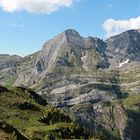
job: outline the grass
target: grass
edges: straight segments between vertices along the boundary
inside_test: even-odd
[[[17,140],[16,139],[16,135],[15,133],[14,135],[15,137],[12,139],[12,134],[13,132],[14,134],[14,129],[16,129],[18,134],[20,132],[19,138],[23,136],[22,135],[29,138],[30,139],[41,139],[39,140],[50,139],[47,137],[50,137],[54,139],[59,138],[59,139],[64,138],[79,138],[80,136],[84,138],[88,138],[88,135],[84,132],[82,128],[81,128],[71,120],[68,120],[67,114],[66,113],[58,109],[48,106],[47,109],[41,97],[36,95],[36,93],[29,89],[24,88],[20,87],[8,87],[10,88],[6,89],[0,93],[0,120],[7,124],[10,128],[10,133],[5,131],[4,131],[2,127],[0,127],[0,135],[2,138],[2,134],[6,139],[7,137],[11,138],[11,139],[8,140]],[[48,123],[39,121],[44,117],[44,120],[49,120]],[[33,107],[38,108],[38,110],[34,110]],[[32,108],[30,109],[29,105],[33,105]],[[25,103],[29,103],[27,107]],[[1,86],[0,89],[4,89]],[[20,105],[22,105],[22,108],[20,108]]]
[[[124,106],[128,109],[138,109],[138,105],[140,105],[140,94],[135,94],[137,95],[133,95],[129,96],[123,100],[123,102]]]
[[[13,85],[16,80],[18,77],[16,74],[15,76],[11,77],[6,81],[5,86],[9,86]]]

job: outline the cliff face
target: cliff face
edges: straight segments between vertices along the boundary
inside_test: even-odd
[[[131,61],[138,61],[139,63],[140,59],[140,44],[139,46],[140,42],[140,30],[131,30],[126,32],[125,32],[121,34],[110,38],[106,40],[107,46],[108,46],[106,52],[111,55],[112,59],[114,58],[115,61],[117,61],[117,63],[122,63],[127,62],[127,63]]]
[[[18,66],[16,65],[18,65],[18,61],[20,61],[21,57],[16,55],[13,55],[11,56],[7,54],[0,54],[0,84],[5,83],[6,85],[13,84],[17,78],[16,79],[17,75],[17,71],[16,70]]]
[[[42,49],[37,53],[24,58],[26,60],[22,63],[21,63],[20,67],[18,70],[19,78],[20,82],[18,81],[17,83],[21,82],[25,84],[33,85],[37,83],[42,81],[39,79],[44,79],[48,74],[53,72],[56,71],[64,71],[65,75],[68,71],[71,71],[71,75],[78,74],[84,72],[89,74],[93,73],[95,69],[102,68],[106,68],[110,65],[109,64],[104,51],[105,51],[106,45],[102,40],[95,38],[90,37],[88,38],[84,38],[79,35],[75,30],[66,30],[51,40],[45,43]]]
[[[100,128],[102,128],[102,134],[103,132],[107,135],[110,134],[114,137],[124,139],[128,138],[131,139],[139,137],[132,133],[129,126],[133,120],[132,114],[130,115],[128,110],[130,110],[128,100],[126,99],[132,98],[132,105],[135,101],[134,96],[138,97],[140,92],[140,30],[134,30],[128,31],[116,36],[112,37],[105,41],[92,37],[85,38],[80,36],[77,31],[70,29],[63,32],[44,44],[43,48],[37,52],[23,58],[17,57],[19,56],[0,55],[0,83],[8,85],[25,85],[34,89],[37,93],[41,95],[51,104],[59,108],[67,109],[71,117],[84,127],[94,131],[94,133],[100,134]],[[131,109],[135,108],[135,104]]]

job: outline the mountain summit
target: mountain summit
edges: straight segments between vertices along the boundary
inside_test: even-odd
[[[72,29],[68,29],[63,32],[64,33],[65,33],[67,37],[68,38],[72,38],[70,37],[76,38],[80,38],[80,36],[78,32],[76,30]]]
[[[108,47],[107,48],[108,51],[111,52],[111,53],[115,59],[119,62],[120,62],[124,61],[128,59],[133,61],[140,61],[140,44],[139,46],[140,42],[140,30],[130,30],[128,31],[127,31],[119,35],[109,38],[106,42]]]

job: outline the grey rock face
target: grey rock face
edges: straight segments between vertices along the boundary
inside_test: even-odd
[[[23,61],[18,69],[18,73],[19,77],[17,81],[17,83],[21,83],[27,85],[33,86],[38,83],[43,81],[40,79],[44,79],[49,73],[56,73],[55,71],[61,72],[64,71],[68,73],[70,72],[72,75],[77,74],[79,74],[79,71],[92,74],[96,69],[101,68],[107,68],[109,65],[108,60],[105,54],[105,52],[106,44],[101,40],[97,38],[93,38],[91,37],[87,38],[81,37],[77,31],[70,29],[60,33],[60,34],[44,44],[43,48],[38,52],[36,53],[23,58]]]
[[[13,55],[11,56],[7,54],[0,54],[0,70],[8,69],[8,68],[12,67],[16,67],[16,65],[17,61],[21,59],[21,57],[16,55]]]
[[[131,61],[140,61],[140,31],[138,30],[129,30],[131,31],[127,31],[121,34],[110,38],[106,40],[107,46],[107,50],[106,52],[110,54],[112,58],[113,58],[119,63],[126,61],[128,58]]]
[[[17,69],[18,63],[21,59],[21,57],[16,55],[13,55],[11,56],[7,54],[0,54],[0,84],[4,83],[4,84],[8,83],[7,81],[11,80],[11,84],[13,84],[11,79],[13,78],[14,79],[13,77],[17,77]],[[15,79],[16,81],[16,78]]]

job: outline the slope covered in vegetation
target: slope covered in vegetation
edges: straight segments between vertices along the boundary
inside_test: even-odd
[[[70,138],[68,139],[74,138],[72,139],[81,138],[89,138],[89,136],[87,132],[86,132],[70,119],[68,115],[63,111],[47,105],[47,102],[40,96],[31,90],[23,87],[15,87],[7,88],[0,86],[0,138],[2,138],[8,140],[13,140],[20,139],[18,140],[39,139],[43,140],[46,139],[56,139]]]

